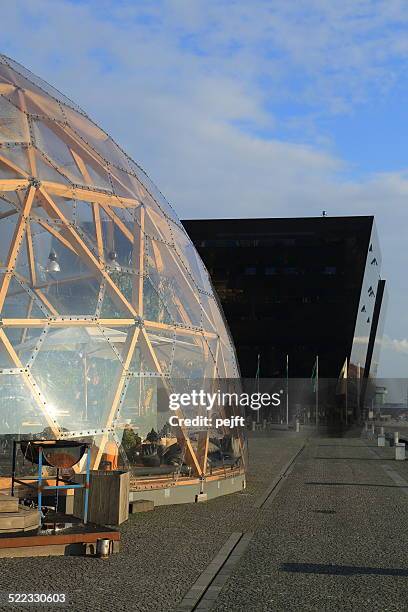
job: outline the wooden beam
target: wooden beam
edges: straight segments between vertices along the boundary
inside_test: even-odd
[[[8,272],[4,275],[0,290],[0,312],[1,312],[11,280],[16,261],[24,235],[28,219],[36,191],[36,188],[30,187],[27,193],[23,209],[20,215],[19,221],[16,226],[15,230],[9,250],[6,266]]]
[[[95,188],[89,189],[78,186],[72,186],[50,181],[42,181],[42,186],[48,193],[70,199],[79,199],[83,201],[100,203],[101,204],[106,204],[118,207],[134,207],[141,204],[138,200],[131,198],[126,198],[112,194],[103,191],[99,191]]]
[[[13,191],[26,187],[29,185],[29,181],[26,179],[1,179],[0,182],[0,191],[6,192]]]
[[[55,319],[49,319],[45,317],[43,318],[8,318],[0,319],[2,326],[7,328],[10,327],[14,328],[25,327],[33,328],[46,326],[55,327],[72,327],[89,326],[120,327],[129,327],[135,324],[135,319],[101,319],[91,318],[93,319],[81,318],[62,317]]]
[[[98,256],[101,263],[104,262],[104,255],[103,238],[101,221],[100,214],[100,205],[96,203],[91,203],[92,209],[93,217],[95,228],[96,239],[98,252]]]
[[[197,458],[201,467],[203,475],[205,475],[206,471],[207,458],[208,454],[209,440],[209,430],[205,430],[198,433],[197,446]]]
[[[70,147],[70,151],[80,172],[88,185],[92,185],[93,183],[85,164],[83,160],[78,153],[77,153],[71,148]]]
[[[12,84],[4,83],[0,83],[0,94],[2,95],[6,95],[12,92],[15,88],[16,87]]]
[[[36,274],[35,261],[33,247],[31,231],[30,223],[31,222],[27,221],[26,228],[26,244],[28,260],[30,277],[31,285],[33,288],[36,284]]]
[[[190,328],[184,327],[176,323],[171,325],[154,321],[144,320],[145,327],[156,329],[160,329],[172,331],[176,330],[177,333],[180,334],[196,336],[202,336],[213,339],[219,338],[217,334],[212,332],[208,332],[199,328]]]

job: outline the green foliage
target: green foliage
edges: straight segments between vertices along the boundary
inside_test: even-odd
[[[124,430],[122,441],[122,446],[128,458],[129,462],[134,462],[136,459],[136,452],[137,448],[141,443],[141,438],[136,434],[134,430],[129,428]]]

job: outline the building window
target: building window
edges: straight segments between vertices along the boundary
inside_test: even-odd
[[[285,267],[284,270],[284,274],[291,275],[297,275],[299,272],[297,268],[295,267]]]
[[[326,275],[335,275],[337,270],[335,266],[326,266],[324,269],[323,273]]]
[[[265,275],[273,275],[277,274],[277,270],[276,267],[272,266],[269,266],[265,267]]]
[[[254,266],[247,266],[244,271],[245,275],[256,275],[256,267]]]

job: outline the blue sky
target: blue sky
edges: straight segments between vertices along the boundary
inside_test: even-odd
[[[142,165],[174,206],[180,217],[231,216],[318,216],[324,208],[330,214],[375,214],[383,253],[383,270],[390,296],[381,368],[383,376],[408,376],[408,254],[406,234],[408,225],[408,12],[405,0],[250,0],[163,0],[159,1],[115,0],[16,0],[2,4],[2,52],[13,57],[78,103]]]

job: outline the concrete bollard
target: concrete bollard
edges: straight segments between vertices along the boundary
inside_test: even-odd
[[[300,431],[300,423],[298,419],[296,421],[296,432],[299,433]]]
[[[380,429],[380,435],[385,435],[385,430],[384,426],[381,426]]]
[[[263,419],[263,430],[266,430],[267,428],[267,420],[265,419]]]
[[[373,423],[371,423],[371,434],[374,435],[375,433],[375,424]]]
[[[252,431],[255,431],[256,429],[256,421],[253,420],[252,423]]]
[[[395,444],[395,460],[405,460],[405,443],[399,443],[399,442]]]
[[[380,434],[379,433],[377,440],[377,446],[380,447],[385,447],[385,436]]]
[[[394,445],[398,444],[399,442],[399,432],[394,432]]]
[[[367,434],[368,430],[368,423],[369,422],[365,421],[364,426],[364,432],[366,432]]]

